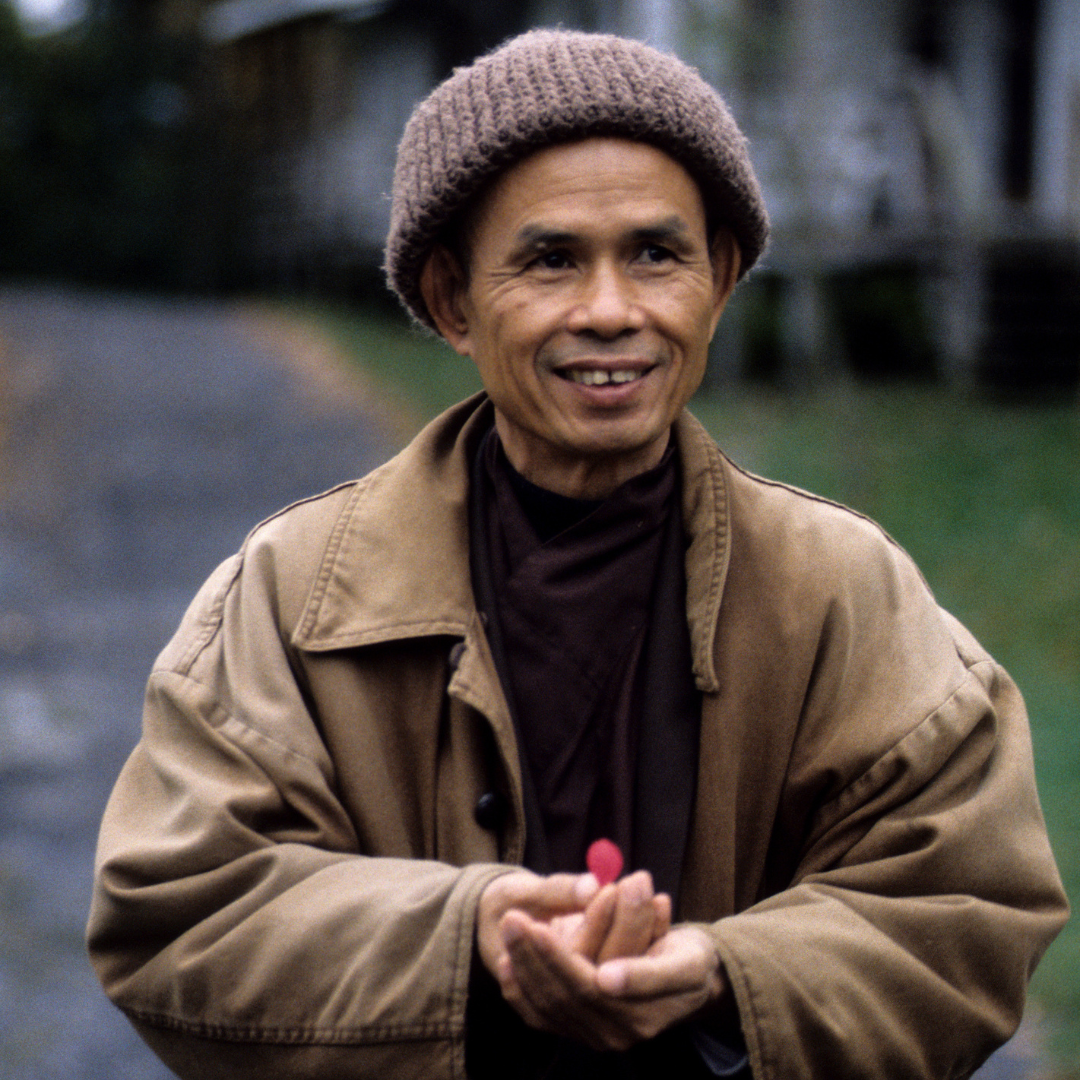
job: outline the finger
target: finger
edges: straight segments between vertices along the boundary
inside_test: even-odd
[[[556,935],[573,949],[581,937],[585,915],[582,911],[569,914],[554,916],[546,922]]]
[[[517,979],[509,953],[504,951],[499,960],[494,973],[499,984],[503,997],[522,1017],[529,1026],[546,1029],[542,1018],[535,1009]]]
[[[624,999],[647,999],[703,992],[708,996],[718,996],[724,984],[720,958],[712,941],[703,931],[694,927],[680,927],[670,932],[653,946],[645,956],[620,958],[601,964],[596,973],[596,985],[605,994]]]
[[[652,1034],[659,1030],[649,1008],[636,1001],[622,1001],[606,997],[598,991],[595,982],[595,967],[575,953],[562,951],[550,937],[547,925],[525,921],[520,912],[510,912],[503,927],[507,935],[506,978],[501,981],[505,998],[531,1026],[582,1042],[598,1050],[623,1050],[644,1037],[640,1032],[644,1030]]]
[[[670,896],[664,893],[654,895],[653,902],[655,917],[653,935],[654,941],[658,940],[666,935],[672,927],[672,902]]]
[[[617,889],[615,885],[609,884],[601,889],[589,904],[582,916],[576,938],[572,939],[572,948],[581,955],[592,961],[596,962],[602,946],[610,931],[615,913],[617,897]]]
[[[523,911],[511,909],[499,924],[505,950],[519,983],[529,976],[535,976],[547,982],[571,985],[579,992],[592,989],[595,966],[573,949],[546,922],[533,919]]]
[[[651,876],[645,871],[640,871],[621,880],[616,887],[617,891],[614,915],[610,929],[597,954],[597,963],[620,957],[640,955],[646,951],[656,938],[655,927],[657,912],[653,904],[654,896]]]
[[[494,879],[484,891],[482,898],[490,893],[497,898],[504,911],[514,907],[529,911],[535,917],[547,917],[583,910],[596,894],[599,888],[595,878],[590,874],[570,874],[564,873],[540,876],[528,871],[515,871]]]
[[[642,1039],[651,1037],[670,1024],[689,1015],[705,1002],[706,997],[698,987],[688,994],[675,994],[654,998],[618,998],[602,993],[595,981],[596,970],[579,956],[560,954],[545,938],[546,925],[519,923],[520,913],[512,912],[507,917],[508,950],[506,955],[507,975],[502,984],[505,998],[531,1026],[579,1041],[599,1050],[625,1050]]]
[[[567,950],[546,925],[530,920],[520,912],[510,912],[503,924],[508,946],[500,979],[505,998],[531,1026],[569,1037],[601,1050],[623,1050],[693,1013],[710,999],[707,987],[693,982],[688,990],[651,997],[615,997],[603,992],[596,982],[597,969],[581,957]]]
[[[506,950],[505,977],[500,980],[504,995],[530,1023],[545,1030],[567,1033],[572,1030],[576,1032],[581,1019],[576,1014],[589,997],[597,996],[594,980],[595,967],[560,941],[545,924],[530,919],[519,911],[510,911],[504,919],[501,927]]]
[[[547,919],[582,911],[597,891],[597,884],[592,875],[559,874],[544,877],[522,870],[504,874],[492,880],[483,890],[478,901],[475,932],[478,949],[483,963],[493,973],[504,948],[498,927],[507,911],[518,908],[539,919]]]

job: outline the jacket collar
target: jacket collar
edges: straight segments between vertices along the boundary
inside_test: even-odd
[[[292,640],[296,647],[309,651],[327,651],[422,636],[465,636],[477,617],[470,579],[468,541],[468,467],[481,437],[492,422],[492,405],[482,393],[459,404],[432,422],[398,455],[360,481],[334,527],[316,579]],[[683,518],[689,540],[687,555],[688,618],[697,684],[704,692],[717,690],[712,646],[729,555],[728,501],[723,457],[701,425],[685,411],[676,423],[682,478]]]
[[[674,424],[681,467],[683,523],[688,542],[686,558],[687,616],[691,641],[694,674],[699,690],[712,693],[719,689],[714,660],[714,646],[722,595],[729,565],[731,539],[729,490],[726,478],[729,464],[705,428],[685,409]]]

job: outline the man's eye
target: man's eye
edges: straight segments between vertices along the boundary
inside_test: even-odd
[[[670,249],[660,245],[648,245],[643,248],[641,255],[642,260],[649,263],[661,263],[669,260],[673,258],[673,253]]]
[[[570,264],[570,259],[566,252],[559,250],[552,250],[539,255],[534,261],[534,265],[544,269],[558,270],[567,268]]]

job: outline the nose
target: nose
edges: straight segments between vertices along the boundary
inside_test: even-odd
[[[570,313],[567,328],[576,333],[592,333],[604,339],[611,339],[644,327],[644,311],[637,299],[635,285],[617,265],[603,261],[589,269],[580,282],[580,294]]]

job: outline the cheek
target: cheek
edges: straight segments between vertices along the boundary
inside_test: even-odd
[[[545,339],[526,305],[518,305],[492,325],[486,344],[491,368],[496,377],[502,385],[516,387],[527,392],[530,387],[535,385],[537,360]]]
[[[669,323],[670,331],[677,336],[691,368],[703,367],[717,319],[717,315],[710,292],[697,292],[686,297],[683,303],[673,306],[674,319]]]
[[[486,342],[482,361],[477,363],[483,385],[498,408],[508,416],[523,419],[538,409],[539,393],[537,387],[533,359],[529,352],[517,342],[509,341],[497,334],[492,334]]]

